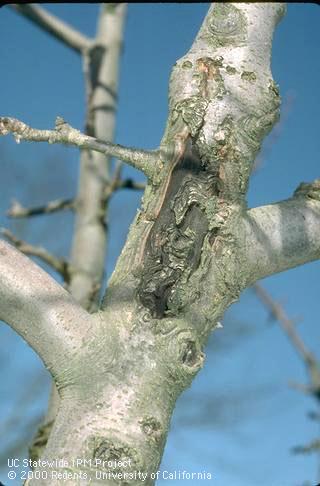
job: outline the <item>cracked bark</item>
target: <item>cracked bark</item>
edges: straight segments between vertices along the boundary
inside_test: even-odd
[[[168,122],[160,147],[157,173],[146,187],[142,207],[132,225],[126,242],[110,281],[101,309],[89,317],[95,322],[78,353],[71,353],[69,361],[55,375],[61,400],[59,410],[42,460],[63,459],[70,463],[59,471],[73,476],[65,484],[83,484],[80,475],[93,478],[92,484],[100,484],[95,473],[107,473],[100,461],[116,460],[130,463],[129,467],[118,465],[112,472],[123,476],[106,479],[103,484],[140,484],[133,474],[139,471],[148,475],[145,484],[153,485],[152,475],[159,467],[175,402],[182,391],[189,386],[204,362],[204,347],[210,334],[229,305],[239,297],[241,291],[257,279],[320,257],[319,234],[320,197],[318,181],[301,186],[292,199],[274,205],[247,210],[245,198],[252,166],[263,139],[278,118],[280,101],[278,89],[270,73],[270,58],[273,30],[285,11],[284,4],[220,3],[211,8],[189,52],[178,60],[172,71],[169,95],[170,102]],[[46,328],[43,346],[50,355],[50,328]],[[86,466],[75,466],[71,460],[77,456],[88,460]],[[31,480],[29,484],[47,485],[47,481]],[[270,237],[267,243],[260,237],[267,232]],[[59,484],[59,480],[51,479],[50,484]]]

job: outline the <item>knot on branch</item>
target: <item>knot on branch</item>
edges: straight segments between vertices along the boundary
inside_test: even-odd
[[[87,137],[78,130],[74,128],[65,121],[62,117],[58,116],[55,122],[55,130],[51,132],[47,143],[55,143],[59,142],[69,144],[73,144],[78,145],[85,142],[85,140]]]
[[[318,439],[316,439],[310,443],[306,445],[302,445],[296,446],[292,448],[292,452],[295,454],[303,454],[318,453],[320,449],[320,440]]]
[[[10,121],[10,119],[2,117],[0,119],[0,135],[6,135],[11,132],[10,131],[8,125]]]
[[[145,435],[155,442],[160,442],[163,437],[163,428],[161,424],[155,417],[151,416],[149,417],[145,417],[139,421],[141,428]]]
[[[28,136],[30,129],[25,123],[14,118],[2,117],[0,117],[0,135],[3,136],[7,135],[11,132],[17,143],[20,143],[21,139],[25,138]]]
[[[311,183],[301,183],[295,191],[294,193],[294,197],[303,197],[312,199],[320,201],[320,178],[315,180]]]
[[[169,373],[172,379],[178,384],[180,384],[182,389],[183,389],[190,385],[194,377],[203,366],[205,357],[198,339],[194,330],[190,329],[179,329],[179,327],[175,333],[163,337],[165,343],[163,343],[166,349],[166,360],[169,365]]]
[[[204,36],[209,43],[216,47],[234,45],[240,45],[245,41],[247,33],[245,17],[239,9],[233,5],[225,3],[217,3],[212,11],[212,15],[208,15],[206,24],[207,30],[204,31]]]

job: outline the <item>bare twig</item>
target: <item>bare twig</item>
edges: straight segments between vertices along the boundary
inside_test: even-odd
[[[293,384],[293,386],[303,392],[311,394],[318,400],[320,400],[320,365],[314,354],[307,348],[302,340],[296,332],[294,324],[292,320],[291,321],[280,304],[274,301],[267,291],[259,284],[255,283],[253,287],[257,295],[264,305],[270,310],[271,314],[277,321],[290,340],[293,346],[300,355],[308,369],[309,378],[310,380],[310,385]]]
[[[303,359],[307,364],[316,360],[312,353],[308,350],[302,340],[298,335],[295,329],[293,321],[289,319],[286,313],[281,305],[273,300],[273,299],[265,289],[259,284],[256,282],[253,286],[254,291],[258,297],[262,302],[270,311],[272,315],[279,323],[289,338],[292,343],[294,347],[299,353]]]
[[[0,135],[6,135],[11,133],[19,144],[21,140],[27,141],[55,143],[80,147],[78,148],[93,150],[107,155],[116,157],[126,162],[145,173],[146,176],[152,178],[156,170],[156,166],[159,156],[159,151],[147,151],[123,146],[102,141],[84,134],[72,127],[67,123],[61,117],[57,117],[54,130],[41,130],[32,128],[19,120],[12,118],[4,117],[0,117]]]
[[[113,174],[113,180],[116,181],[120,181],[123,167],[123,162],[121,160],[117,160],[115,166]]]
[[[69,47],[80,53],[83,52],[90,47],[91,43],[90,39],[54,15],[48,12],[41,7],[33,4],[15,4],[10,6],[16,11],[51,35]]]
[[[144,191],[146,187],[145,183],[135,181],[130,178],[126,178],[128,179],[118,180],[113,180],[111,183],[107,184],[105,189],[104,198],[105,202],[108,202],[111,196],[116,192],[121,189],[126,189],[140,191]]]
[[[292,448],[292,452],[296,454],[305,454],[315,452],[319,453],[320,447],[320,440],[318,439],[316,439],[314,440],[308,444],[303,446],[294,446],[296,447]]]
[[[128,178],[121,181],[120,182],[117,187],[117,189],[128,189],[141,191],[145,190],[146,186],[146,184],[142,182],[138,182],[133,180],[133,179]]]
[[[266,290],[257,283],[255,283],[253,287],[257,295],[261,301],[270,311],[272,316],[276,319],[283,330],[289,338],[293,346],[300,355],[307,368],[310,384],[304,384],[293,382],[289,384],[291,387],[316,399],[318,404],[320,403],[320,365],[315,356],[307,348],[302,340],[298,335],[295,329],[294,322],[288,318],[285,311],[279,303],[275,302]],[[292,452],[297,453],[310,453],[315,452],[319,453],[320,447],[320,440],[316,439],[309,444],[292,448]]]
[[[27,217],[48,214],[62,210],[73,209],[75,205],[75,201],[72,199],[67,199],[63,200],[57,200],[51,201],[45,205],[32,208],[27,208],[21,205],[18,201],[14,200],[10,208],[7,212],[7,216],[11,218],[25,218]]]
[[[309,420],[319,421],[320,423],[320,413],[313,411],[309,411],[307,415],[309,416],[307,417],[311,419]]]
[[[290,381],[289,383],[289,387],[293,389],[297,390],[307,395],[313,394],[313,388],[311,385],[307,385],[302,383],[299,383],[294,381]]]
[[[106,184],[104,194],[104,199],[107,204],[110,198],[117,190],[122,189],[128,189],[142,191],[146,189],[146,184],[135,181],[131,178],[121,179],[121,176],[123,165],[122,161],[117,161],[113,174],[112,181],[106,181]]]
[[[57,258],[51,254],[44,248],[31,245],[24,241],[18,238],[9,230],[5,228],[1,228],[1,232],[7,239],[11,243],[24,254],[37,257],[50,266],[63,277],[66,282],[68,282],[70,278],[70,271],[71,269],[69,264],[66,260]]]
[[[145,190],[146,186],[146,184],[142,182],[137,182],[130,178],[122,179],[121,180],[121,175],[123,167],[123,163],[121,161],[117,161],[113,174],[112,182],[113,188],[114,190],[123,189],[141,190]]]

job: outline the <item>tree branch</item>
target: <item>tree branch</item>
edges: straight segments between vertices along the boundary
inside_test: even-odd
[[[270,311],[272,316],[279,324],[290,340],[293,346],[300,355],[307,366],[310,362],[316,363],[317,361],[315,357],[306,347],[304,343],[297,333],[293,322],[287,315],[284,309],[279,303],[275,302],[271,296],[259,283],[255,283],[253,286],[254,291],[260,300],[266,307]]]
[[[67,46],[78,52],[83,52],[90,47],[91,43],[90,39],[57,17],[37,5],[31,4],[15,4],[10,6],[17,12],[57,39],[62,42]]]
[[[190,50],[176,62],[171,75],[169,96],[170,104],[169,123],[162,143],[167,143],[168,136],[172,137],[172,132],[182,131],[183,123],[196,143],[202,163],[208,168],[216,171],[220,186],[220,194],[224,201],[234,201],[244,199],[255,159],[264,138],[279,118],[280,97],[278,88],[272,78],[270,64],[273,30],[285,12],[285,4],[275,3],[241,3],[217,2],[212,5]]]
[[[82,150],[80,160],[80,173],[77,196],[79,203],[76,208],[75,219],[75,228],[72,241],[71,258],[74,270],[70,284],[70,292],[85,308],[93,310],[98,307],[99,293],[103,280],[107,248],[107,235],[108,225],[106,224],[108,207],[105,197],[105,187],[110,185],[110,164],[111,158],[103,153],[89,150]],[[113,142],[117,107],[118,80],[127,4],[101,4],[98,18],[96,35],[92,47],[83,57],[83,67],[87,101],[85,126],[87,135]]]
[[[93,457],[103,451],[112,449],[133,457],[133,466],[149,474],[158,469],[174,405],[178,396],[189,384],[204,363],[203,347],[214,324],[225,310],[238,296],[243,287],[241,260],[237,246],[233,245],[240,230],[245,194],[253,161],[262,140],[278,117],[279,97],[275,84],[271,81],[270,60],[272,33],[285,8],[278,4],[217,4],[210,11],[190,52],[175,65],[170,84],[170,112],[167,128],[162,143],[164,162],[159,184],[150,184],[141,210],[137,215],[110,282],[103,311],[98,314],[102,320],[103,331],[115,329],[119,341],[108,357],[108,348],[103,341],[106,333],[96,333],[89,345],[84,341],[78,380],[83,401],[74,408],[72,400],[62,400],[59,415],[44,457],[56,457],[64,449],[67,460],[83,451],[87,457]],[[110,401],[117,393],[119,382],[128,383],[128,392]],[[148,398],[160,387],[162,391],[156,406]],[[109,403],[107,414],[103,405],[100,412],[92,408],[98,403]],[[83,148],[95,149],[90,137],[86,137]],[[131,387],[132,369],[139,379]],[[126,418],[125,422],[116,419],[120,409]],[[107,152],[105,143],[101,152],[117,157],[117,153]],[[88,414],[81,413],[88,403]],[[153,173],[157,175],[158,169],[154,163]],[[70,144],[70,127],[66,138]],[[68,390],[72,399],[72,385]],[[100,345],[101,356],[96,354]]]
[[[320,258],[320,181],[319,179],[310,184],[304,184],[299,187],[291,199],[277,203],[248,210],[244,220],[246,246],[245,251],[248,258],[248,279],[249,285],[262,278]]]
[[[60,285],[32,261],[5,241],[0,240],[0,319],[6,322],[27,341],[43,360],[53,376],[63,372],[72,355],[81,349],[82,329],[87,332],[90,325],[90,315],[80,307]]]
[[[67,283],[70,278],[70,265],[66,260],[55,257],[42,247],[38,247],[31,245],[20,239],[19,239],[10,231],[2,227],[1,232],[10,242],[12,244],[23,253],[30,256],[34,256],[38,258],[53,268],[56,272],[60,274]]]
[[[137,182],[130,178],[125,179],[121,179],[122,166],[123,166],[122,162],[118,161],[115,168],[111,182],[109,181],[106,182],[106,186],[104,192],[104,199],[106,203],[107,203],[113,194],[118,190],[123,189],[127,189],[140,191],[145,190],[147,184],[143,183]]]
[[[18,143],[22,140],[26,141],[41,142],[47,142],[51,144],[63,144],[69,146],[75,146],[82,149],[87,149],[103,153],[104,155],[117,157],[135,168],[144,172],[147,177],[151,178],[155,175],[159,158],[159,151],[148,151],[125,147],[123,146],[102,141],[84,134],[67,124],[61,117],[57,117],[54,130],[45,130],[35,129],[16,119],[5,117],[0,117],[0,135],[12,134]]]
[[[292,452],[296,454],[308,454],[314,452],[319,453],[320,449],[320,439],[316,439],[306,445],[296,446],[292,448]]]
[[[28,208],[24,207],[17,201],[13,201],[11,207],[7,212],[7,216],[11,218],[25,218],[38,215],[49,214],[62,210],[70,209],[74,209],[76,202],[72,199],[71,199],[49,201],[46,205],[32,208]]]
[[[117,186],[117,189],[129,189],[134,190],[141,191],[145,190],[146,186],[146,184],[142,182],[137,182],[130,178],[128,178],[120,181]]]
[[[274,301],[268,292],[260,285],[256,283],[253,288],[259,298],[266,306],[270,310],[272,315],[277,321],[289,339],[295,349],[301,357],[304,363],[307,368],[310,385],[293,384],[291,385],[305,393],[311,394],[320,402],[320,364],[314,354],[307,348],[295,329],[294,323],[288,317],[281,305]]]

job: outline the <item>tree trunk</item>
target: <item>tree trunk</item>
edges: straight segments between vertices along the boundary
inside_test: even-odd
[[[210,9],[189,52],[176,62],[172,72],[169,91],[170,106],[167,126],[158,152],[146,154],[128,149],[127,160],[145,172],[149,179],[142,206],[131,227],[128,238],[109,283],[101,309],[90,315],[42,271],[3,242],[1,248],[0,270],[7,278],[0,288],[4,303],[0,316],[28,341],[40,355],[53,375],[60,397],[60,405],[47,446],[41,458],[44,468],[37,463],[28,484],[59,485],[64,478],[66,484],[102,484],[154,484],[161,459],[176,401],[204,364],[204,348],[209,336],[230,304],[237,300],[242,290],[264,276],[319,258],[320,181],[301,186],[290,200],[247,211],[245,198],[254,161],[264,137],[279,117],[280,97],[270,71],[270,58],[273,30],[285,11],[284,5],[277,3],[219,3]],[[36,140],[36,131],[24,129],[12,120],[0,119],[2,133],[12,132],[17,136]],[[64,143],[90,144],[100,151],[106,150],[106,145],[73,133],[70,127],[64,127]],[[17,276],[9,265],[16,259],[31,276],[26,283],[17,284]],[[60,141],[61,129],[57,128],[55,132],[37,131],[40,140]],[[20,304],[18,311],[11,311],[12,298]],[[31,333],[25,324],[26,311],[30,317]],[[119,150],[118,146],[112,147],[107,150]],[[47,467],[54,460],[54,468]],[[43,339],[37,337],[41,330]]]

